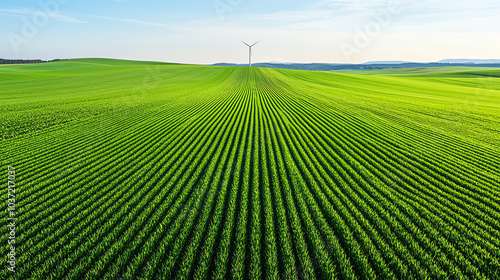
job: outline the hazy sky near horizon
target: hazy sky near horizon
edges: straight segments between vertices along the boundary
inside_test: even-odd
[[[321,0],[309,1],[287,0],[152,0],[148,1],[130,0],[89,0],[85,1],[67,0],[5,0],[0,3],[0,58],[39,58],[43,59],[97,57],[207,64],[221,62],[247,63],[248,50],[240,40],[251,42],[260,41],[254,50],[254,61],[357,63],[384,60],[398,60],[427,62],[450,58],[500,58],[500,0]]]

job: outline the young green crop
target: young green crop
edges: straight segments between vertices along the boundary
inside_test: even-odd
[[[80,59],[39,64],[5,66],[0,69],[0,162],[16,168],[16,204],[19,226],[16,230],[16,278],[29,279],[407,279],[446,278],[500,279],[500,82],[498,69],[480,68],[401,69],[344,74],[240,67],[218,67],[97,59]],[[8,255],[7,227],[1,227],[1,254]],[[5,269],[0,272],[0,279],[14,277]]]

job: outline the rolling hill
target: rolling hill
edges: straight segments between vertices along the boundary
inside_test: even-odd
[[[395,74],[382,71],[370,75],[257,68],[204,66],[94,59],[81,59],[30,65],[0,66],[0,145],[2,166],[16,168],[16,276],[20,279],[245,279],[494,279],[500,277],[500,89],[499,70],[481,69],[418,69]],[[8,228],[4,226],[1,233],[2,255],[8,255]],[[9,274],[5,269],[0,272],[2,280]],[[9,207],[4,198],[1,209]]]

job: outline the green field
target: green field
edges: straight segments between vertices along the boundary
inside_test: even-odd
[[[83,59],[28,65],[0,66],[0,146],[4,185],[2,197],[7,198],[7,165],[16,168],[16,279],[403,279],[500,279],[500,77],[499,69],[423,69],[397,74],[381,72],[370,75],[250,68],[200,66],[98,59]],[[6,261],[9,250],[7,226],[1,225],[1,253]],[[12,277],[4,260],[0,279]],[[7,199],[0,202],[6,225]]]
[[[412,76],[416,75],[421,76],[425,75],[428,76],[436,75],[443,76],[447,74],[452,75],[449,77],[454,77],[469,75],[494,76],[498,77],[500,73],[500,69],[496,68],[474,67],[458,67],[454,66],[452,67],[430,67],[400,68],[376,69],[368,70],[370,69],[358,70],[336,70],[330,72],[349,74],[377,75],[399,75]]]

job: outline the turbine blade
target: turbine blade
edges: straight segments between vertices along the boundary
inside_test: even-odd
[[[252,47],[258,43],[259,43],[259,41],[257,42],[250,46]]]
[[[249,47],[250,47],[250,45],[243,41],[242,40],[243,43]]]

